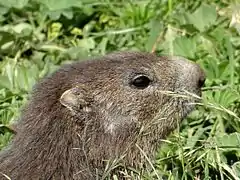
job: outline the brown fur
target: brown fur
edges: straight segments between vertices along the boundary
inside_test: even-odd
[[[161,91],[182,92],[183,89],[195,94],[200,95],[201,84],[204,80],[204,75],[201,69],[195,64],[188,62],[177,57],[158,57],[153,54],[132,52],[123,52],[110,54],[98,59],[74,63],[70,65],[66,65],[51,75],[45,78],[35,86],[30,100],[23,110],[21,117],[18,122],[17,133],[9,146],[0,154],[0,171],[14,180],[47,180],[96,179],[96,175],[102,176],[106,164],[105,160],[112,160],[123,157],[121,163],[125,166],[130,166],[134,168],[139,168],[147,166],[147,160],[140,151],[136,144],[152,159],[161,139],[165,138],[188,113],[192,110],[193,106],[187,104],[190,100],[167,95]],[[153,79],[153,83],[144,89],[137,89],[129,85],[129,81],[135,73],[144,73]],[[79,105],[74,108],[68,108],[58,101],[63,93],[71,88],[75,88]]]

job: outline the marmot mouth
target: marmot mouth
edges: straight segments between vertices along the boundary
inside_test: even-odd
[[[195,90],[193,91],[189,91],[182,89],[177,89],[179,90],[175,90],[172,94],[173,98],[176,98],[176,101],[178,101],[178,104],[181,109],[181,118],[182,120],[188,116],[196,107],[197,103],[201,101],[202,98],[201,97],[202,93],[200,89]]]
[[[183,101],[182,103],[181,101],[182,107],[182,120],[186,118],[193,110],[194,112],[194,110],[196,106],[194,102],[190,101]]]

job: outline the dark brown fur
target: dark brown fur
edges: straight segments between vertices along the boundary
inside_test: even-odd
[[[0,154],[0,172],[15,180],[47,180],[96,179],[96,175],[102,176],[106,164],[105,160],[113,160],[123,157],[121,163],[126,166],[137,168],[147,166],[147,160],[140,151],[138,146],[148,155],[150,159],[154,158],[154,153],[161,140],[166,137],[187,114],[192,110],[193,106],[187,104],[190,100],[168,95],[162,91],[180,92],[184,89],[192,93],[200,95],[201,83],[204,79],[204,74],[198,66],[175,57],[160,57],[147,53],[125,52],[121,53],[114,53],[95,60],[74,63],[70,65],[66,65],[36,85],[29,101],[23,111],[17,127],[17,133],[9,146]],[[68,108],[60,103],[59,99],[65,91],[74,87],[81,98],[78,108]],[[135,73],[145,73],[153,79],[153,83],[146,89],[137,89],[129,85],[129,81]],[[1,179],[6,179],[0,175]]]

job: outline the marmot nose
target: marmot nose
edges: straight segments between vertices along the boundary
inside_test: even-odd
[[[200,72],[198,82],[198,86],[199,88],[204,87],[206,78],[205,74],[201,68],[197,65],[200,70],[199,69]]]
[[[191,78],[193,82],[191,82],[195,84],[197,88],[202,88],[204,86],[206,77],[204,72],[198,64],[191,62],[187,61],[189,62],[185,62],[187,63],[189,67],[189,71],[188,72],[190,76],[192,76]]]

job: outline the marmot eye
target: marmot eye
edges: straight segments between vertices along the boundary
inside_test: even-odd
[[[131,82],[131,85],[135,86],[136,88],[143,89],[148,87],[151,81],[147,76],[143,75],[138,75],[134,77]]]

